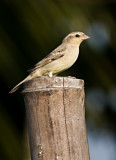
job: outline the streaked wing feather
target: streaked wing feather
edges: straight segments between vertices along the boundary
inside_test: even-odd
[[[61,45],[54,50],[47,56],[39,62],[36,64],[35,65],[32,69],[28,70],[29,72],[33,72],[34,71],[38,68],[42,67],[46,65],[52,61],[64,56],[66,49],[66,47],[62,47]]]

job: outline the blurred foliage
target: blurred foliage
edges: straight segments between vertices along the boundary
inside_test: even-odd
[[[1,159],[10,160],[18,160],[29,159],[25,152],[26,151],[25,146],[26,141],[25,138],[25,110],[22,96],[17,92],[12,95],[7,95],[10,89],[27,75],[26,71],[36,63],[43,58],[57,46],[61,43],[62,39],[71,31],[82,31],[88,34],[92,38],[80,46],[80,55],[78,61],[68,70],[60,74],[63,76],[73,76],[85,80],[86,102],[86,116],[88,124],[88,127],[91,131],[95,129],[101,130],[106,129],[115,135],[116,131],[115,122],[116,124],[116,70],[116,38],[115,34],[116,22],[116,6],[115,2],[106,0],[93,1],[89,0],[85,1],[75,0],[47,0],[39,1],[41,0],[1,0],[0,3],[0,85],[1,90],[0,109],[0,149]]]

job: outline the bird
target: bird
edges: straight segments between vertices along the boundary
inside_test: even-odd
[[[24,83],[35,78],[43,76],[47,76],[50,77],[55,76],[59,73],[69,68],[74,64],[78,57],[79,53],[79,47],[82,41],[91,38],[84,33],[82,32],[71,32],[63,39],[62,43],[47,56],[36,64],[35,65],[32,69],[29,70],[30,74],[22,81],[18,84],[9,92],[10,94],[14,92]]]

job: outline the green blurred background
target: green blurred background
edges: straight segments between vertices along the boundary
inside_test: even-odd
[[[82,43],[80,47],[80,54],[77,62],[68,70],[60,74],[62,76],[74,76],[77,78],[84,79],[85,83],[85,90],[86,96],[85,100],[86,114],[86,119],[90,152],[91,160],[116,160],[116,70],[116,32],[115,34],[116,26],[116,2],[112,0],[94,0],[96,1],[89,0],[85,1],[81,0],[30,0],[1,0],[0,3],[0,88],[1,92],[0,99],[0,159],[7,160],[29,160],[29,154],[27,138],[25,110],[23,98],[19,90],[15,94],[9,95],[8,93],[16,84],[27,76],[27,70],[44,57],[60,44],[62,40],[69,32],[76,31],[83,31],[92,38]]]

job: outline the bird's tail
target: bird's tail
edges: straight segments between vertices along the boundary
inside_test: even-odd
[[[25,82],[32,79],[32,76],[30,75],[28,76],[22,81],[18,84],[9,92],[10,94],[15,92],[20,86],[21,85]]]

